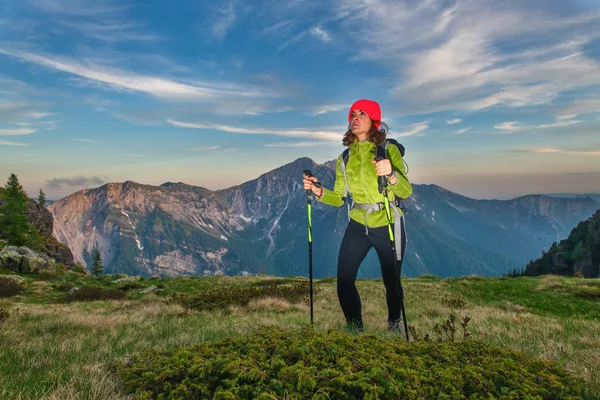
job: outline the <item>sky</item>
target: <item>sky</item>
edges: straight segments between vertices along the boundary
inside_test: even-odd
[[[435,184],[469,197],[506,199],[533,193],[600,193],[600,0],[327,0],[183,1],[81,0],[5,0],[0,3],[0,181],[15,173],[31,198],[42,189],[49,199],[58,199],[79,190],[127,180],[154,185],[176,181],[218,190],[242,183],[303,156],[320,163],[335,159],[345,149],[340,141],[348,125],[348,109],[354,101],[364,98],[379,101],[390,136],[404,144],[411,183]]]

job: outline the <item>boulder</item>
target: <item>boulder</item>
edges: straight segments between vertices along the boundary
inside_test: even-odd
[[[41,253],[37,253],[25,246],[18,247],[14,246],[5,246],[0,252],[0,268],[6,268],[18,273],[37,272],[43,271],[56,272],[56,268],[55,261],[46,255]]]
[[[116,283],[116,284],[120,283],[133,282],[140,280],[142,278],[139,276],[129,276],[115,280],[112,281],[112,283]]]
[[[146,294],[158,292],[164,290],[159,288],[153,285],[139,292],[142,294]]]

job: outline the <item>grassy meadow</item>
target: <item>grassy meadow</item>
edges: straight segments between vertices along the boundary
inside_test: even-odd
[[[147,350],[172,350],[201,343],[246,335],[261,327],[275,325],[284,329],[298,330],[310,323],[307,296],[295,296],[288,300],[267,295],[275,283],[306,284],[304,278],[228,277],[151,278],[116,284],[111,282],[119,276],[94,277],[71,272],[53,274],[27,274],[24,292],[10,297],[0,298],[0,399],[112,399],[133,398],[124,388],[118,377],[106,366]],[[481,341],[498,347],[520,351],[531,357],[551,361],[564,368],[584,389],[584,398],[600,398],[600,280],[583,279],[554,276],[506,278],[483,278],[477,276],[441,279],[432,276],[404,279],[407,316],[417,335],[422,338],[427,334],[435,342],[439,329],[452,314],[456,316],[456,341],[466,340],[460,323],[466,315],[470,319],[467,328],[471,340]],[[390,339],[394,336],[387,332],[385,290],[381,279],[357,281],[362,300],[366,333]],[[318,331],[343,330],[343,316],[337,299],[335,279],[315,280],[314,329]],[[123,298],[115,300],[65,302],[70,287],[96,286],[121,291]],[[174,301],[179,295],[197,296],[216,290],[223,307],[189,307],[185,301]],[[244,305],[236,304],[236,296],[242,292],[253,298]],[[153,284],[162,291],[146,294],[140,292]],[[5,269],[0,274],[12,274]]]

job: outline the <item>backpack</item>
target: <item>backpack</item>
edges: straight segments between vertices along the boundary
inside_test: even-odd
[[[387,148],[389,144],[395,145],[399,150],[403,159],[403,161],[406,166],[406,172],[408,175],[408,165],[404,159],[405,151],[405,147],[400,143],[394,139],[390,138],[386,138],[382,143],[377,146],[376,151],[376,157],[388,158],[387,155]],[[342,154],[342,162],[340,166],[345,179],[345,187],[343,200],[346,201],[348,193],[348,187],[345,170],[349,159],[350,153],[349,155],[350,149],[346,148]],[[406,211],[406,207],[404,203],[404,199],[397,196],[395,196],[395,204],[405,213]]]

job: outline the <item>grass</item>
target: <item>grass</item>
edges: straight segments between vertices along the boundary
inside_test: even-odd
[[[89,399],[127,398],[117,378],[104,367],[108,363],[149,349],[170,350],[203,342],[245,335],[265,325],[276,325],[285,329],[299,329],[309,324],[309,307],[305,299],[297,303],[268,297],[254,300],[247,305],[209,311],[194,311],[167,300],[180,293],[195,294],[220,288],[255,287],[268,286],[269,277],[197,277],[169,279],[140,279],[138,287],[127,290],[125,300],[64,303],[66,286],[94,285],[109,288],[117,287],[114,276],[97,278],[71,273],[51,275],[26,274],[27,288],[18,296],[0,300],[0,309],[8,310],[9,316],[0,326],[0,398]],[[469,327],[474,339],[504,348],[521,351],[530,356],[554,362],[563,367],[586,388],[588,398],[600,398],[600,301],[596,295],[600,290],[600,280],[555,277],[485,278],[473,277],[438,279],[427,275],[423,278],[403,279],[408,319],[420,335],[429,333],[432,337],[436,324],[442,324],[450,314],[471,317]],[[385,338],[391,335],[387,332],[385,290],[380,279],[357,281],[362,300],[366,331]],[[337,297],[335,280],[328,279],[318,284],[314,305],[315,330],[343,329],[343,318]],[[143,287],[160,286],[164,290],[155,294],[139,294]],[[303,279],[277,278],[282,283],[292,284]]]

